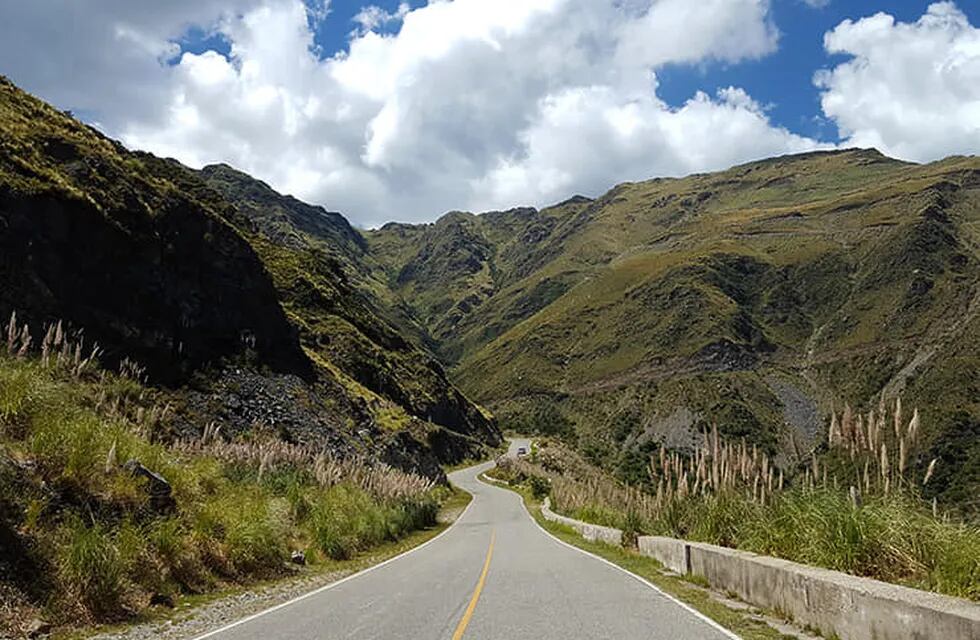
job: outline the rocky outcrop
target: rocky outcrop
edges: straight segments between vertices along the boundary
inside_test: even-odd
[[[449,382],[442,368],[379,312],[390,308],[370,278],[365,239],[342,216],[277,193],[266,185],[224,165],[196,173],[174,161],[131,151],[0,79],[0,318],[15,313],[40,336],[45,324],[63,320],[72,332],[83,333],[86,352],[98,342],[103,365],[114,368],[127,358],[144,369],[151,383],[168,387],[177,413],[171,425],[175,438],[196,434],[209,422],[220,424],[225,434],[238,436],[258,426],[289,440],[313,444],[342,456],[354,451],[441,479],[439,464],[477,453],[479,446],[500,442],[495,424]],[[402,423],[378,425],[380,405],[390,412],[392,403],[413,418]],[[425,421],[457,433],[459,438],[427,443]],[[411,428],[407,446],[394,431]]]
[[[85,331],[88,343],[98,342],[111,362],[127,357],[142,363],[154,379],[178,384],[194,371],[221,358],[254,354],[259,362],[278,370],[310,375],[311,368],[300,350],[296,332],[287,322],[271,282],[260,261],[243,240],[223,222],[186,198],[143,193],[142,197],[162,197],[161,207],[153,211],[123,209],[104,212],[87,202],[58,193],[28,194],[0,185],[0,315],[7,317],[12,310],[37,324],[60,319]]]

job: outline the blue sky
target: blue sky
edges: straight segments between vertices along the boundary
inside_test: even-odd
[[[194,168],[223,161],[261,178],[279,190],[344,213],[359,225],[431,220],[452,209],[480,211],[526,205],[545,206],[578,193],[596,197],[619,182],[716,170],[758,158],[842,146],[874,147],[893,157],[920,162],[980,152],[980,9],[978,1],[747,0],[457,0],[436,2],[383,0],[369,4],[347,0],[173,0],[165,2],[36,0],[0,4],[0,74],[133,147],[176,158]],[[365,26],[357,17],[367,11],[392,18]]]
[[[314,40],[320,57],[330,57],[348,49],[350,35],[357,27],[355,17],[367,7],[374,6],[394,14],[402,3],[414,9],[428,4],[425,0],[412,0],[408,2],[395,0],[380,0],[369,2],[346,0],[333,0],[329,6],[329,14],[323,19],[310,18],[311,26],[314,30]],[[225,54],[229,53],[229,42],[220,35],[198,27],[190,28],[178,41],[182,51],[200,53],[212,49]],[[382,25],[377,31],[388,34],[397,32],[400,24],[395,23],[387,25]]]
[[[658,71],[659,97],[674,107],[679,107],[699,90],[711,93],[718,88],[733,85],[743,88],[766,108],[773,123],[820,140],[840,143],[837,127],[821,115],[818,91],[813,82],[813,73],[830,65],[843,56],[826,54],[822,36],[846,19],[856,19],[884,11],[902,22],[914,22],[926,9],[931,2],[919,0],[836,0],[821,6],[811,6],[803,0],[775,0],[771,6],[771,18],[780,33],[779,51],[759,59],[729,63],[712,62],[668,65]],[[333,0],[327,19],[313,22],[320,57],[329,57],[347,49],[351,31],[356,28],[355,16],[367,6],[375,5],[394,14],[402,2],[391,0],[368,2],[353,0]],[[182,50],[197,53],[212,49],[228,54],[228,42],[220,36],[211,35],[200,29],[192,29],[180,41]],[[961,1],[957,4],[975,25],[980,8],[974,3]],[[377,29],[383,33],[396,33],[400,25],[396,23]],[[414,0],[406,3],[414,9],[425,5],[427,0]]]
[[[822,7],[811,7],[801,0],[776,0],[772,5],[772,18],[780,32],[779,51],[756,61],[745,61],[734,64],[672,65],[659,72],[660,96],[673,106],[681,104],[699,89],[709,91],[716,87],[731,84],[745,88],[756,100],[770,108],[769,113],[774,123],[815,138],[836,142],[840,141],[836,127],[821,116],[818,91],[811,80],[815,71],[833,64],[845,56],[829,55],[823,49],[823,35],[846,19],[855,19],[885,11],[901,22],[914,22],[928,8],[929,2],[906,0],[883,2],[879,0],[835,0]],[[976,3],[958,2],[959,8],[970,17],[972,23],[977,24],[978,7]]]

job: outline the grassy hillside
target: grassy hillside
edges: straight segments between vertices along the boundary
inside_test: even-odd
[[[922,408],[935,454],[945,457],[949,474],[935,488],[953,501],[965,499],[978,481],[980,325],[980,159],[954,158],[924,166],[893,161],[870,149],[779,157],[707,175],[624,184],[593,201],[578,197],[553,208],[470,215],[457,213],[422,228],[391,224],[367,235],[373,253],[385,266],[389,280],[442,343],[440,349],[462,387],[497,412],[505,426],[570,434],[591,458],[629,478],[659,441],[685,447],[700,427],[716,421],[728,436],[744,436],[772,451],[790,455],[815,443],[833,403],[872,407],[881,392]]]
[[[20,636],[29,621],[39,618],[62,628],[130,618],[154,605],[173,606],[174,597],[296,572],[289,564],[290,552],[303,549],[309,562],[349,558],[363,550],[434,524],[439,501],[448,494],[427,478],[371,465],[364,459],[338,460],[310,447],[285,444],[272,432],[253,432],[249,438],[227,443],[213,427],[201,435],[174,441],[166,436],[174,415],[169,410],[171,392],[146,387],[131,376],[100,370],[94,362],[74,363],[72,337],[51,337],[26,350],[22,334],[0,349],[0,545],[0,635]]]
[[[223,166],[196,173],[174,161],[131,151],[0,79],[0,309],[4,330],[0,362],[0,636],[30,615],[64,626],[126,618],[177,593],[199,593],[223,584],[285,574],[290,550],[306,549],[311,558],[343,558],[432,523],[445,476],[441,465],[476,456],[501,442],[494,420],[450,383],[440,365],[410,337],[422,333],[384,284],[375,280],[363,237],[340,217],[277,194],[265,185]]]
[[[860,450],[844,464],[830,470],[815,462],[804,469],[777,472],[771,458],[741,443],[725,442],[716,431],[705,437],[689,456],[660,450],[649,462],[649,479],[657,488],[648,492],[617,481],[556,440],[538,439],[532,456],[502,462],[490,474],[513,485],[523,485],[539,500],[548,495],[553,509],[577,519],[622,529],[628,547],[641,535],[662,535],[726,546],[969,599],[980,600],[980,526],[951,520],[921,500],[920,488],[931,483],[934,475],[896,467],[902,456],[892,447],[883,470],[878,454]],[[855,486],[851,466],[864,467],[866,462],[872,471]],[[896,444],[889,427],[879,434],[892,445]],[[848,452],[854,442],[839,441],[840,453]],[[901,437],[909,437],[903,426]]]
[[[363,238],[340,217],[276,194],[269,187],[224,167],[197,174],[174,161],[133,153],[4,81],[0,85],[0,312],[6,320],[13,312],[37,334],[44,325],[61,320],[100,346],[99,360],[112,368],[129,359],[139,364],[152,382],[176,389],[174,437],[201,432],[207,423],[217,423],[230,438],[258,428],[273,428],[284,441],[322,445],[340,454],[364,455],[437,478],[442,475],[438,462],[456,462],[500,441],[492,420],[448,382],[440,366],[375,312],[399,314],[384,286],[352,272],[369,274],[373,270],[357,262],[366,247]]]
[[[371,276],[376,270],[366,252],[366,241],[343,217],[277,194],[264,184],[224,166],[206,167],[201,176],[237,208],[236,223],[269,269],[291,324],[299,328],[302,345],[351,387],[361,390],[370,403],[381,400],[374,416],[382,426],[394,430],[414,419],[431,422],[449,429],[439,446],[454,447],[464,454],[471,453],[465,441],[451,442],[452,433],[496,445],[497,432],[488,416],[452,386],[438,362],[395,329],[394,322],[411,330],[408,314],[402,311],[384,284]]]

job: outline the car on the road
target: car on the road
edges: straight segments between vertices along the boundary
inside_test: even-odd
[[[522,446],[517,448],[516,456],[523,456],[527,455],[527,448]]]

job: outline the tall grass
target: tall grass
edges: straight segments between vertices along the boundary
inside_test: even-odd
[[[59,533],[62,538],[56,548],[59,579],[68,589],[67,595],[80,601],[94,614],[103,615],[116,613],[123,593],[125,569],[118,546],[111,533],[99,523],[91,524],[73,515],[63,525]]]
[[[655,495],[622,484],[555,441],[541,441],[536,461],[502,461],[502,477],[519,483],[535,477],[547,479],[554,508],[571,517],[624,529],[627,533],[664,535],[718,544],[980,601],[980,527],[937,517],[915,490],[923,481],[912,477],[910,469],[902,476],[894,465],[884,479],[878,467],[878,481],[867,484],[859,494],[835,477],[824,462],[814,469],[813,460],[791,478],[776,471],[763,455],[741,445],[722,442],[709,433],[704,448],[686,459],[677,454],[659,452],[650,465],[657,489]],[[904,419],[899,437],[908,433]]]
[[[430,480],[363,459],[335,459],[320,449],[288,444],[266,437],[232,441],[223,436],[218,425],[201,425],[201,437],[171,442],[165,437],[170,411],[164,395],[144,385],[142,369],[128,361],[115,373],[98,368],[96,349],[86,349],[59,324],[46,328],[44,339],[36,341],[14,316],[7,326],[7,344],[0,347],[0,516],[2,529],[14,532],[33,556],[30,566],[43,575],[11,576],[0,563],[0,580],[5,594],[17,589],[18,579],[48,585],[41,593],[21,594],[55,623],[119,619],[145,607],[154,593],[199,592],[230,581],[243,582],[285,573],[291,549],[304,549],[310,561],[349,558],[378,544],[434,524],[443,492]],[[162,511],[149,500],[146,482],[127,471],[121,463],[133,459],[164,477],[170,485],[176,508]]]

